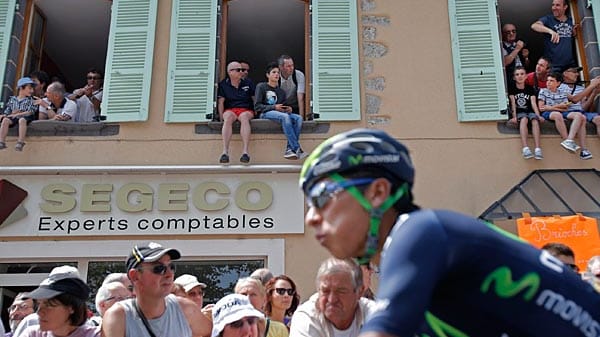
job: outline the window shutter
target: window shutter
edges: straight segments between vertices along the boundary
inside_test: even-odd
[[[206,114],[213,112],[215,65],[217,1],[213,0],[174,0],[172,12],[169,55],[165,122],[191,122],[203,120]]]
[[[3,83],[5,72],[11,37],[12,32],[12,28],[14,16],[15,4],[16,0],[0,0],[0,92],[2,92],[1,87]]]
[[[320,113],[320,120],[360,120],[361,116],[360,109],[360,96],[358,51],[358,33],[356,0],[313,0],[312,5],[312,22],[313,36],[312,40],[313,56],[313,113]]]
[[[600,3],[596,1],[596,2],[592,1],[592,10],[594,21],[595,28],[596,32],[596,44],[600,51],[600,43],[597,42],[600,41]]]
[[[499,111],[507,109],[507,100],[505,90],[500,42],[497,25],[495,1],[487,0],[449,0],[449,12],[455,83],[458,117],[459,121],[485,121],[506,119],[506,115],[501,115]]]
[[[149,100],[157,7],[157,0],[114,0],[112,6],[111,22],[106,66],[102,107],[102,113],[107,116],[107,121],[115,122],[136,121],[144,121],[148,119]]]

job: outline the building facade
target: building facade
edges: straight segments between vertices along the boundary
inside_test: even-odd
[[[344,0],[0,0],[0,53],[3,102],[14,93],[16,79],[40,68],[61,77],[71,90],[79,87],[90,65],[104,70],[104,93],[101,111],[106,120],[98,123],[32,122],[23,153],[13,151],[14,133],[8,138],[9,148],[0,152],[1,203],[10,195],[10,210],[0,226],[0,285],[3,307],[7,307],[16,292],[39,283],[53,266],[67,263],[77,265],[90,282],[97,282],[105,270],[118,271],[130,247],[137,242],[154,241],[180,248],[184,256],[181,270],[206,274],[197,276],[215,290],[214,300],[239,276],[260,265],[290,276],[297,282],[303,300],[313,294],[317,265],[328,253],[315,242],[312,231],[303,225],[304,202],[296,183],[302,162],[284,160],[285,137],[277,125],[254,119],[249,165],[236,162],[242,148],[239,134],[235,133],[230,150],[232,165],[217,163],[222,150],[221,123],[215,119],[216,83],[224,77],[227,61],[250,60],[253,81],[263,81],[266,62],[288,53],[307,76],[306,117],[300,142],[306,152],[338,132],[358,127],[383,128],[409,147],[417,170],[414,191],[418,205],[454,209],[477,217],[533,171],[593,169],[599,166],[600,142],[593,127],[586,140],[595,159],[584,161],[560,148],[560,137],[547,126],[542,134],[543,161],[523,160],[517,129],[506,126],[506,99],[499,39],[499,23],[508,21],[531,22],[550,11],[551,0],[536,0],[538,7],[514,18],[508,9],[521,3],[517,1],[463,0],[436,1]],[[598,34],[600,5],[582,0],[571,3],[572,14],[582,26],[576,47],[585,80],[600,73]],[[533,39],[542,39],[524,27],[518,28]],[[68,9],[75,10],[64,28]]]

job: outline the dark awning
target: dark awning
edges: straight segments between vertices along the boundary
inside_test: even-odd
[[[483,220],[492,221],[521,218],[524,211],[534,216],[571,215],[579,213],[589,217],[600,218],[600,171],[592,169],[570,170],[563,169],[559,170],[535,170],[479,216]]]

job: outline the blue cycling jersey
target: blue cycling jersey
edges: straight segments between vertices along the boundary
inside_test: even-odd
[[[600,336],[600,295],[576,273],[548,253],[540,250],[493,226],[464,215],[444,210],[419,210],[400,217],[386,241],[382,255],[377,310],[363,328],[362,332],[375,331],[402,337],[413,336],[506,336],[514,337],[529,336],[551,337]]]

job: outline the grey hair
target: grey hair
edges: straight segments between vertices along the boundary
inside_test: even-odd
[[[359,265],[352,259],[339,259],[331,257],[326,260],[322,262],[317,273],[316,280],[316,286],[318,291],[323,277],[333,274],[340,273],[344,273],[350,276],[352,281],[353,286],[355,291],[361,289],[363,285],[363,280],[362,271]]]
[[[125,273],[110,273],[112,274],[108,274],[103,281],[102,285],[107,285],[105,284],[116,282],[123,283],[123,280],[127,278],[127,274]]]
[[[285,60],[293,60],[293,58],[291,56],[285,54],[281,55],[278,59],[278,63],[280,67],[281,66],[283,65]]]
[[[118,288],[124,288],[123,284],[119,282],[110,282],[112,283],[107,283],[102,285],[98,290],[96,294],[95,301],[96,310],[101,314],[101,317],[104,313],[100,311],[100,304],[107,300],[112,295],[112,291],[117,289]]]
[[[65,86],[61,83],[57,81],[56,82],[52,82],[48,87],[47,90],[51,92],[59,94],[63,96],[66,92]]]
[[[252,277],[239,278],[234,288],[234,292],[238,294],[242,287],[248,284],[254,285],[262,295],[266,295],[265,287],[263,285],[260,280],[257,279]]]
[[[258,279],[261,283],[262,281],[263,287],[267,282],[274,277],[270,270],[266,268],[260,268],[256,270],[249,276],[256,279]]]
[[[588,260],[587,269],[588,272],[592,272],[592,267],[593,269],[595,265],[600,265],[600,255],[597,255],[592,257]]]

